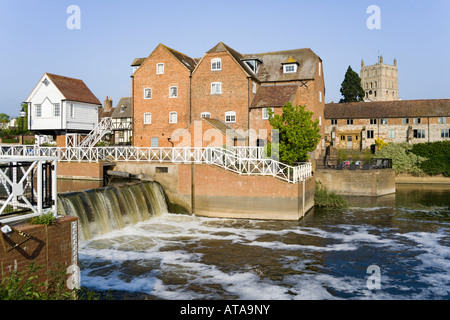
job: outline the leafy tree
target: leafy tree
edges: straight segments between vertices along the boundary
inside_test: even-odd
[[[1,128],[4,128],[10,121],[10,116],[4,113],[0,113],[0,124]]]
[[[282,108],[282,115],[274,115],[273,111],[269,108],[269,119],[270,123],[274,129],[278,130],[279,138],[278,144],[279,158],[280,161],[291,165],[295,162],[304,162],[309,159],[308,152],[314,151],[321,138],[319,124],[319,120],[312,120],[313,112],[305,110],[305,106],[294,106],[290,103],[286,103]],[[269,153],[272,146],[270,143],[267,148]],[[273,141],[272,141],[272,143],[278,143]]]
[[[341,95],[345,98],[340,99],[340,103],[355,102],[359,102],[363,100],[365,93],[362,87],[361,83],[361,79],[357,73],[349,66],[346,72],[344,80],[341,85],[341,90],[340,88]]]

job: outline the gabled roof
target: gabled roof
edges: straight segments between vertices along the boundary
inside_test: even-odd
[[[90,90],[85,84],[82,80],[66,77],[49,73],[45,73],[65,98],[67,100],[71,101],[88,103],[92,104],[101,105],[101,103],[98,99]]]
[[[427,117],[450,117],[450,99],[431,99],[427,100],[404,100],[390,101],[368,102],[338,103],[325,104],[324,115],[325,119],[359,119],[382,118],[396,118]]]
[[[114,118],[131,118],[132,116],[132,97],[122,97],[118,103],[116,107],[115,107],[111,117]]]
[[[253,78],[257,79],[256,75],[255,75],[243,60],[244,56],[222,42],[219,42],[218,44],[211,49],[207,51],[207,53],[226,52],[228,52],[233,58],[241,67],[247,75]]]
[[[226,136],[233,138],[237,138],[239,140],[245,140],[245,137],[240,134],[237,132],[232,128],[221,121],[222,120],[211,118],[203,118],[201,119],[207,122],[212,126],[220,131]]]
[[[171,53],[177,60],[191,72],[194,70],[198,62],[198,61],[178,51],[166,46],[165,45],[160,43],[157,47],[161,46]],[[140,66],[146,61],[148,57],[146,58],[135,58],[132,63],[131,66]]]
[[[252,102],[251,108],[276,107],[284,106],[283,105],[288,102],[293,102],[295,96],[298,89],[298,84],[292,85],[264,85],[260,86]]]

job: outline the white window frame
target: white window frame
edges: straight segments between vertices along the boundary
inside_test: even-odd
[[[446,117],[438,117],[438,124],[446,124]]]
[[[165,67],[164,63],[157,63],[156,68],[156,74],[164,74],[164,69]]]
[[[319,60],[319,63],[318,66],[319,64],[318,75],[321,76],[321,63]]]
[[[42,105],[40,104],[35,104],[35,117],[39,118],[42,117]]]
[[[214,82],[212,83],[211,84],[211,95],[218,95],[222,94],[221,86],[221,82]]]
[[[178,98],[178,87],[176,86],[170,86],[169,89],[169,98]]]
[[[396,130],[394,129],[389,129],[388,132],[388,138],[391,139],[395,139],[396,135]]]
[[[284,64],[283,67],[283,73],[296,73],[298,68],[298,65],[294,63],[289,63],[291,64]],[[292,66],[292,71],[291,69]]]
[[[450,129],[446,128],[448,129],[441,129],[441,138],[449,138],[450,136]]]
[[[210,112],[202,112],[201,115],[202,118],[211,118],[211,116]]]
[[[236,112],[234,111],[229,111],[225,112],[225,123],[236,123]]]
[[[145,124],[151,124],[152,122],[152,114],[150,112],[146,112],[145,114],[144,112],[144,119],[143,117],[144,123]]]
[[[152,97],[152,89],[150,88],[144,88],[144,99],[151,99]],[[150,97],[147,97],[147,90],[150,94]]]
[[[256,94],[257,90],[257,84],[254,82],[252,82],[252,90],[253,94]]]
[[[322,100],[322,91],[319,91],[319,101],[321,104]]]
[[[177,112],[173,112],[175,111],[169,113],[169,123],[177,123]]]
[[[262,113],[262,119],[264,120],[268,120],[269,118],[269,114],[268,110],[271,109],[273,112],[273,108],[267,107],[265,108],[263,108]]]
[[[215,58],[211,59],[211,71],[221,71],[222,69],[221,70],[222,59],[220,58]]]
[[[421,124],[421,118],[420,117],[417,117],[413,118],[413,124]]]
[[[59,103],[55,103],[54,105],[53,103],[53,116],[56,117],[60,117],[61,112],[60,111],[60,105]]]

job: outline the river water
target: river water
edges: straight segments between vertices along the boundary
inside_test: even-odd
[[[267,221],[209,218],[169,213],[80,243],[79,254],[82,286],[101,292],[112,290],[114,299],[221,300],[246,300],[250,299],[279,300],[310,299],[314,300],[343,299],[427,299],[445,300],[450,298],[450,186],[404,186],[398,186],[396,194],[377,198],[349,198],[350,207],[346,209],[314,209],[301,221]]]

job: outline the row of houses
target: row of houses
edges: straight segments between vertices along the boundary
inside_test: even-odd
[[[243,54],[220,42],[199,58],[192,58],[160,43],[147,58],[135,58],[131,64],[133,69],[131,97],[123,97],[114,107],[112,100],[107,97],[103,106],[82,80],[65,77],[48,73],[44,74],[27,99],[29,129],[37,133],[57,136],[58,145],[67,145],[67,136],[74,134],[90,134],[104,118],[110,118],[111,143],[119,145],[128,144],[140,147],[205,146],[241,145],[246,146],[265,146],[271,137],[268,110],[272,109],[275,114],[280,114],[282,106],[288,102],[297,105],[305,105],[319,122],[323,139],[317,147],[314,158],[329,144],[337,148],[362,149],[370,147],[378,136],[389,142],[405,142],[414,143],[449,139],[450,99],[432,100],[402,100],[338,104],[325,104],[325,85],[322,59],[309,48],[250,54]]]

